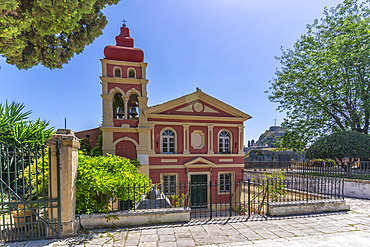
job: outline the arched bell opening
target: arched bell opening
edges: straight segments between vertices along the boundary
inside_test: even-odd
[[[128,106],[129,108],[129,115],[130,119],[137,120],[138,120],[139,116],[138,97],[138,95],[134,93],[129,96]]]
[[[121,93],[115,93],[113,99],[113,118],[118,119],[124,119],[125,116],[124,111],[124,102]]]

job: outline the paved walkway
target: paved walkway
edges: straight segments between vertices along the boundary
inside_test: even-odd
[[[118,246],[160,247],[205,246],[242,246],[246,245],[274,247],[283,246],[357,246],[370,246],[370,200],[352,199],[345,199],[352,209],[348,212],[342,212],[306,215],[283,217],[275,217],[255,216],[250,218],[243,216],[226,219],[200,220],[194,220],[185,224],[159,225],[138,227],[110,230],[94,230],[88,231],[76,237],[53,240],[45,240],[9,243],[3,246],[23,246],[27,247],[42,246],[101,246],[105,247]]]

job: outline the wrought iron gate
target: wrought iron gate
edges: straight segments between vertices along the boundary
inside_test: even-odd
[[[60,190],[60,185],[59,142],[57,142],[56,156],[57,164],[56,174],[50,174],[49,165],[51,155],[51,150],[44,145],[40,145],[33,143],[27,143],[18,145],[0,142],[0,165],[1,169],[0,174],[0,241],[14,241],[60,237],[61,229]],[[52,191],[51,187],[48,186],[51,178],[56,178],[58,181],[57,191]]]

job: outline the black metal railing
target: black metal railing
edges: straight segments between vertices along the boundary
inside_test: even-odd
[[[208,183],[195,183],[173,184],[164,186],[160,184],[154,186],[158,191],[156,198],[152,197],[147,192],[154,189],[137,184],[120,188],[122,192],[119,198],[108,198],[110,196],[98,195],[93,191],[87,191],[84,203],[85,207],[80,213],[95,213],[125,211],[134,211],[144,209],[154,209],[174,207],[182,207],[191,208],[191,218],[203,218],[226,217],[245,215],[263,214],[267,213],[267,205],[271,202],[306,201],[319,200],[328,200],[332,199],[343,198],[343,179],[330,177],[323,178],[292,173],[280,174],[279,176],[268,174],[263,174],[248,177],[244,180],[234,182],[230,180],[220,183],[211,181]]]
[[[353,179],[359,179],[366,180],[370,179],[370,161],[359,161],[351,162],[347,161],[343,162],[325,161],[310,161],[298,162],[292,163],[288,170],[292,172],[297,173],[304,175],[308,175],[324,177],[333,177]]]

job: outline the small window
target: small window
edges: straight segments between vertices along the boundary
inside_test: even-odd
[[[136,77],[135,73],[135,69],[129,69],[128,73],[128,77],[131,78],[135,78]]]
[[[162,189],[164,194],[167,195],[175,195],[176,193],[176,175],[163,175],[163,187]]]
[[[175,136],[173,131],[169,130],[165,130],[162,134],[162,153],[172,154],[175,153]]]
[[[230,173],[221,173],[220,176],[220,192],[230,192],[230,185],[232,177],[232,174]]]
[[[228,132],[226,131],[222,131],[219,136],[219,153],[230,153],[230,136]]]
[[[115,68],[114,71],[114,76],[117,77],[121,77],[121,69],[117,68]]]

